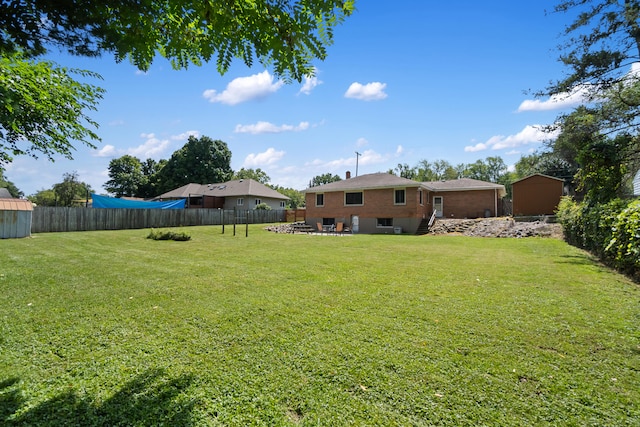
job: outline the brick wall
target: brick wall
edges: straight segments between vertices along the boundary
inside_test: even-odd
[[[487,216],[496,216],[501,215],[501,211],[496,213],[496,192],[493,190],[474,190],[472,191],[461,191],[435,192],[429,193],[429,202],[433,204],[433,196],[441,196],[443,200],[443,218],[479,218]],[[497,208],[501,208],[500,203]]]

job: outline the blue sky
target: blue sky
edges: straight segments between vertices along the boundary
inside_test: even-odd
[[[400,163],[415,166],[420,160],[446,160],[452,164],[471,163],[489,156],[499,156],[511,166],[523,155],[541,148],[544,135],[535,127],[551,123],[560,112],[576,105],[575,98],[563,101],[535,100],[528,90],[537,91],[564,73],[556,49],[562,29],[571,21],[569,15],[544,13],[552,9],[556,1],[464,0],[453,2],[359,0],[356,13],[337,29],[327,60],[317,63],[316,79],[286,85],[262,67],[249,68],[236,61],[228,73],[220,77],[213,63],[176,72],[162,57],[157,59],[146,74],[126,62],[117,65],[111,55],[99,59],[75,58],[55,53],[48,57],[61,65],[92,70],[102,75],[103,80],[91,81],[107,90],[104,99],[90,116],[100,124],[96,150],[77,143],[73,161],[58,157],[55,162],[19,157],[7,167],[4,175],[28,196],[61,181],[64,173],[74,171],[98,193],[105,193],[109,161],[128,153],[142,159],[167,159],[186,142],[189,135],[204,136],[225,141],[232,152],[232,169],[261,168],[271,177],[271,183],[303,190],[314,176],[330,172],[344,177],[346,171],[356,172],[356,150],[359,154],[358,174],[386,171]]]

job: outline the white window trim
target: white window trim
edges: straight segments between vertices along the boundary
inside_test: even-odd
[[[424,204],[424,194],[421,188],[420,190],[419,188],[418,193],[419,193],[418,196],[419,203],[422,207]]]
[[[255,199],[255,206],[256,206],[262,203],[261,199]]]
[[[236,204],[238,206],[244,206],[244,198],[238,198]]]
[[[325,203],[324,199],[325,193],[316,193],[315,196],[315,206],[318,207],[324,207],[324,203]],[[318,195],[322,195],[322,199],[323,203],[322,204],[318,204]]]

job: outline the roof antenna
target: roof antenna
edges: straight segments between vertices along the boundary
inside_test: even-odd
[[[355,152],[357,156],[356,159],[356,170],[355,175],[357,178],[358,174],[358,162],[359,158],[362,154],[356,151]]]

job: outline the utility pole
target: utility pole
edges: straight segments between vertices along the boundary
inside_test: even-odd
[[[355,152],[357,156],[356,159],[356,170],[355,175],[357,178],[358,174],[358,168],[359,158],[362,154],[356,151]]]

